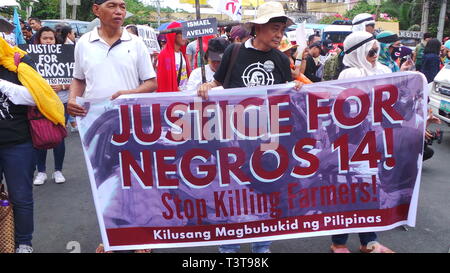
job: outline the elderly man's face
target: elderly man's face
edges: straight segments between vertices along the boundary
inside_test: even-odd
[[[282,23],[276,22],[278,23],[268,23],[263,25],[259,25],[256,32],[257,38],[261,41],[267,46],[273,48],[278,48],[280,44],[284,34],[286,27],[286,23]]]
[[[124,0],[109,0],[100,5],[94,4],[93,9],[94,14],[99,18],[102,24],[108,26],[117,28],[121,27],[124,21],[126,13],[126,5]]]

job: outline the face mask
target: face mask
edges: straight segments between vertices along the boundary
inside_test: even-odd
[[[394,49],[391,54],[391,56],[394,61],[398,59],[400,56],[400,51],[401,51],[400,47],[394,47]]]

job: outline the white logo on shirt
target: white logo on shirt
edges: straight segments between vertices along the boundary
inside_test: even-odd
[[[0,96],[0,119],[2,120],[11,119],[15,118],[10,114],[9,107],[10,109],[10,103],[9,105],[8,99],[5,94],[4,96]]]
[[[269,85],[273,85],[274,81],[274,77],[272,73],[267,71],[266,70],[264,65],[259,62],[249,65],[244,71],[242,77],[242,79],[246,87],[260,86]]]

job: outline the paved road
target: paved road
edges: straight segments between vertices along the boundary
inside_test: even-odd
[[[48,180],[43,186],[35,187],[35,230],[33,244],[36,253],[64,253],[80,251],[84,253],[93,253],[101,239],[85,163],[78,133],[71,133],[66,142],[67,149],[64,170],[67,182],[61,185],[55,184],[52,180]],[[416,227],[406,231],[400,227],[392,230],[379,233],[379,241],[398,252],[405,253],[448,253],[450,245],[450,127],[442,125],[445,135],[443,143],[431,146],[435,151],[434,157],[424,163],[423,170]],[[275,241],[271,248],[274,253],[329,253],[330,236],[310,238]],[[217,247],[178,248],[158,250],[154,252],[162,252],[193,253],[202,252],[213,253],[217,252]],[[357,252],[359,245],[358,235],[351,235],[348,244],[350,250]],[[47,167],[49,176],[53,170],[53,156],[49,152]],[[241,252],[249,252],[249,244],[244,244]]]

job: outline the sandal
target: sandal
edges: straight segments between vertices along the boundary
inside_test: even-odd
[[[141,249],[139,250],[135,250],[134,253],[152,253],[152,249]]]
[[[95,251],[95,253],[114,253],[114,251],[105,251],[104,246],[103,244],[99,244]]]
[[[99,244],[99,245],[96,250],[95,253],[114,253],[114,251],[105,251],[104,246],[103,244]],[[152,253],[152,249],[141,249],[139,250],[135,250],[132,252],[137,253]]]
[[[360,247],[360,251],[363,253],[395,253],[395,252],[383,245],[375,241],[374,241],[367,243],[367,246],[362,246]]]
[[[332,253],[351,253],[347,247],[345,246],[347,245],[338,245],[332,244],[330,248]]]

